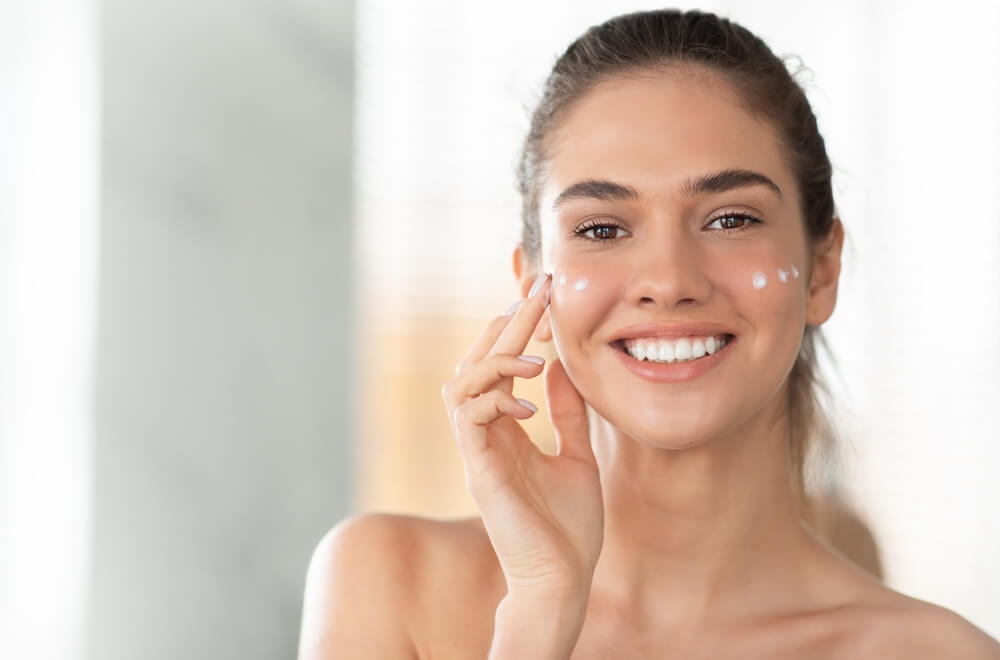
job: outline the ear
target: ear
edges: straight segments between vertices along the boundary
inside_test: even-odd
[[[537,268],[528,258],[521,244],[515,247],[512,257],[512,264],[514,275],[519,287],[522,299],[526,297],[539,272]],[[552,337],[550,319],[550,308],[546,307],[532,336],[536,340],[543,342],[551,341]]]
[[[843,226],[839,218],[834,218],[834,222],[828,237],[813,251],[813,262],[806,302],[806,325],[820,326],[829,319],[835,307],[841,266],[841,258],[844,236]]]

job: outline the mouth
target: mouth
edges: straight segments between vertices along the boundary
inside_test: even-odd
[[[717,335],[691,336],[676,338],[654,337],[640,337],[616,340],[609,343],[612,347],[638,361],[666,364],[673,364],[691,362],[713,355],[735,341],[736,337],[730,333],[722,333]]]
[[[614,340],[610,343],[626,367],[635,374],[647,380],[662,383],[675,383],[694,379],[711,370],[729,355],[737,340],[735,335],[728,333],[718,335],[694,336],[668,339],[661,337],[644,337]]]

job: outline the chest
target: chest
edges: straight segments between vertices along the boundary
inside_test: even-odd
[[[833,625],[823,630],[814,625],[792,625],[777,627],[765,625],[745,630],[724,630],[712,633],[666,636],[653,634],[650,639],[623,634],[621,630],[604,629],[599,625],[585,626],[570,660],[594,660],[612,658],[619,660],[716,660],[720,658],[739,658],[743,660],[800,660],[805,657],[814,660],[854,660],[865,655],[861,651],[866,645],[858,632],[839,626]]]
[[[784,622],[759,622],[712,633],[665,635],[659,631],[633,632],[611,621],[588,616],[570,660],[716,660],[720,658],[775,660],[855,660],[866,655],[865,649],[870,648],[867,623],[840,615],[831,615]],[[418,647],[420,660],[463,660],[487,657],[492,639],[495,603],[466,603],[464,608],[442,611],[437,624],[425,628]]]

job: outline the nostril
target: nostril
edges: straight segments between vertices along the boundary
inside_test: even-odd
[[[644,296],[639,299],[639,304],[655,304],[656,300],[648,296]],[[677,302],[678,305],[685,304],[693,304],[697,301],[692,298],[684,298]]]

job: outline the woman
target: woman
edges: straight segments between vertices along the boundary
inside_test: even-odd
[[[531,125],[518,171],[525,229],[513,263],[525,299],[491,322],[442,390],[480,517],[450,522],[369,513],[341,523],[319,545],[308,579],[300,658],[805,658],[1000,658],[997,642],[949,610],[894,592],[838,554],[802,524],[802,463],[818,419],[813,390],[813,343],[835,307],[843,233],[832,199],[830,163],[805,94],[765,44],[737,24],[700,12],[656,11],[625,15],[589,30],[557,61]],[[537,411],[532,403],[511,396],[513,380],[543,374],[558,455],[541,454],[517,423]],[[546,369],[542,358],[521,355],[531,336],[553,341],[558,357]]]

